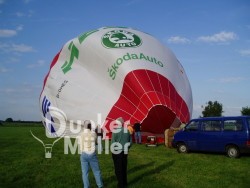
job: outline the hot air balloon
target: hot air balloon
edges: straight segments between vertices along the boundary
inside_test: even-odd
[[[53,60],[48,73],[45,78],[43,88],[40,97],[40,106],[42,117],[44,122],[49,119],[50,126],[49,131],[55,134],[61,125],[52,114],[57,109],[62,115],[65,122],[66,130],[63,131],[65,135],[73,135],[69,127],[75,124],[79,120],[91,120],[97,123],[97,116],[101,115],[102,118],[101,125],[106,132],[110,132],[110,125],[112,121],[120,117],[131,123],[140,122],[142,126],[142,132],[159,135],[163,135],[165,130],[171,127],[178,127],[181,123],[189,121],[192,113],[192,94],[190,85],[184,69],[181,64],[169,48],[165,46],[154,37],[146,33],[134,29],[122,27],[105,27],[82,34],[75,38],[67,42]],[[44,125],[48,128],[48,122]]]

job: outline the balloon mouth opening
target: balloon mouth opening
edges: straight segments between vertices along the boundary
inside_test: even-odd
[[[123,83],[123,87],[119,98],[110,111],[106,119],[108,121],[112,121],[119,117],[123,117],[125,121],[130,121],[131,125],[138,121],[142,123],[142,130],[146,132],[157,133],[163,134],[165,130],[172,126],[176,127],[177,123],[179,125],[183,122],[189,121],[190,117],[189,111],[186,103],[176,90],[174,86],[167,78],[160,74],[150,70],[140,69],[129,72],[126,76]]]
[[[142,132],[148,132],[156,134],[160,133],[164,133],[165,130],[170,128],[171,127],[178,127],[181,123],[181,121],[177,118],[175,113],[169,108],[167,106],[161,105],[156,105],[150,109],[148,114],[142,122],[141,121]]]

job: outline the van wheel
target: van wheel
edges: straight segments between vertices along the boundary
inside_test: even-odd
[[[233,158],[238,158],[240,154],[238,147],[233,145],[228,145],[230,146],[227,146],[226,150],[228,157]]]
[[[177,151],[180,153],[188,153],[188,147],[183,143],[179,143],[177,146]]]

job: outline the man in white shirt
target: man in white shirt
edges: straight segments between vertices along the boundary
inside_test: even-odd
[[[90,166],[93,172],[96,182],[96,183],[99,188],[103,187],[103,185],[101,173],[100,169],[99,164],[96,153],[96,147],[95,149],[97,136],[96,133],[92,130],[91,123],[89,120],[85,120],[87,121],[84,121],[84,129],[79,140],[80,144],[81,155],[80,158],[81,162],[82,176],[84,187],[85,188],[89,188],[90,186],[88,177],[89,171],[89,166]]]

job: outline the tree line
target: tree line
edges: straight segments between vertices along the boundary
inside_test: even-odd
[[[223,110],[223,105],[217,101],[211,102],[213,101],[208,101],[205,106],[203,111],[202,112],[203,117],[211,117],[222,116]],[[250,115],[250,107],[246,106],[247,107],[242,107],[241,111],[241,115]],[[202,107],[203,109],[203,106]]]
[[[43,121],[26,121],[18,120],[14,120],[10,117],[8,118],[6,118],[5,122],[11,122],[24,123],[40,123]],[[1,123],[1,119],[0,121]]]
[[[204,110],[202,112],[203,117],[211,117],[222,116],[223,110],[223,105],[217,101],[211,102],[213,101],[209,101],[207,102],[205,107],[202,106],[203,109],[204,107]],[[241,111],[241,115],[250,115],[250,107],[246,106],[247,107],[242,107]],[[14,120],[12,118],[8,118],[4,121],[7,122],[14,122]],[[21,122],[25,123],[29,122],[30,124],[30,121],[22,121],[18,120],[20,121],[15,121],[16,122]]]

